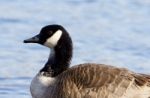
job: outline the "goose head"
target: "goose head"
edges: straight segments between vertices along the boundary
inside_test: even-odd
[[[24,43],[36,43],[46,46],[50,48],[55,48],[56,46],[61,47],[62,45],[66,45],[64,47],[70,44],[72,44],[71,38],[70,37],[66,30],[60,25],[50,25],[43,27],[38,35],[35,36],[31,38],[24,40]]]

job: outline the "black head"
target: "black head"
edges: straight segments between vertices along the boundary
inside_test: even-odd
[[[60,39],[65,39],[61,37],[65,36],[63,37],[68,37],[70,40],[70,38],[66,30],[60,25],[49,25],[44,27],[43,27],[38,35],[35,36],[26,40],[24,40],[24,43],[38,43],[46,46],[50,48],[55,48],[53,47],[57,46],[58,43]]]

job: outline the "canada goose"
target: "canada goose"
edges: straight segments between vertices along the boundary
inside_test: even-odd
[[[67,31],[60,25],[50,25],[43,27],[39,34],[34,37],[30,38],[31,39],[24,40],[24,43],[38,43],[42,45],[46,46],[51,49],[51,52],[48,60],[46,64],[33,79],[30,87],[31,93],[33,98],[150,98],[150,75],[141,74],[135,73],[126,69],[122,68],[117,68],[112,66],[101,64],[93,64],[89,63],[85,64],[82,64],[69,68],[70,62],[72,55],[72,41]]]

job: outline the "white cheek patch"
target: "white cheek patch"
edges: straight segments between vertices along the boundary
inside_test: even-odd
[[[50,48],[52,48],[56,46],[60,38],[61,38],[62,32],[61,30],[57,30],[50,38],[48,38],[44,44],[46,46]]]

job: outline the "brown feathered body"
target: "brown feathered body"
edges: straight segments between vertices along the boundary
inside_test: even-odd
[[[99,64],[83,64],[70,68],[62,73],[58,76],[57,76],[55,81],[52,85],[48,87],[47,91],[45,91],[45,97],[41,97],[44,98],[150,98],[150,77],[149,75],[139,74],[134,73],[126,69],[122,68],[118,68],[111,66]]]

